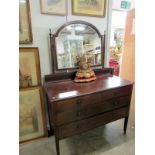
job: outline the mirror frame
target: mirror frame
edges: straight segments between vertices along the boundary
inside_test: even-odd
[[[68,22],[64,24],[57,30],[55,34],[51,34],[51,30],[49,34],[50,38],[50,46],[51,52],[52,68],[52,72],[53,74],[63,72],[70,72],[75,71],[79,68],[77,67],[70,68],[58,69],[57,58],[56,40],[56,37],[58,37],[59,33],[66,27],[73,24],[83,24],[89,26],[96,31],[96,32],[101,40],[101,65],[96,65],[90,66],[94,69],[99,68],[104,68],[104,64],[105,52],[105,31],[103,36],[102,34],[101,36],[101,34],[97,28],[93,25],[87,22],[79,20],[74,21]]]

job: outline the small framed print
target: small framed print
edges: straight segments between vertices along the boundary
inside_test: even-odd
[[[35,139],[47,136],[47,129],[46,124],[44,104],[43,99],[43,95],[42,88],[40,87],[33,87],[31,88],[24,88],[20,89],[19,96],[19,141],[20,143]]]
[[[37,47],[33,47],[31,48],[19,48],[19,84],[20,88],[24,87],[28,87],[37,86],[41,84],[41,79],[40,66],[39,55],[39,51]]]
[[[72,14],[75,15],[90,16],[103,17],[105,16],[106,8],[106,0],[72,0]]]
[[[31,18],[30,11],[29,0],[19,0],[19,43],[22,44],[31,44],[33,40],[32,34],[31,23]]]
[[[46,14],[57,15],[61,15],[63,16],[67,15],[67,0],[40,0],[41,13]]]

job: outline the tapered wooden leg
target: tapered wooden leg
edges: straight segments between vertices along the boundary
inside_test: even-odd
[[[54,134],[54,130],[52,126],[52,123],[50,114],[50,110],[48,109],[50,109],[49,104],[50,104],[48,100],[47,94],[46,93],[46,97],[47,107],[47,112],[49,121],[49,125],[50,129],[48,131],[48,137],[52,136]]]
[[[59,143],[59,139],[55,136],[56,149],[57,155],[60,155]]]
[[[125,117],[124,122],[124,134],[126,134],[127,127],[128,121],[128,117]]]

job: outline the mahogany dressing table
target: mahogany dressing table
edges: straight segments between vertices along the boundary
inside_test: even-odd
[[[49,117],[51,129],[54,129],[56,144],[57,155],[60,155],[59,140],[87,131],[106,124],[119,119],[124,118],[124,133],[126,133],[130,107],[130,103],[132,91],[132,84],[131,82],[121,78],[113,75],[113,69],[109,68],[104,68],[105,35],[102,36],[95,26],[89,23],[82,21],[74,21],[63,25],[59,28],[55,34],[50,34],[51,51],[53,71],[53,74],[45,76],[44,89],[47,97],[48,105]],[[76,83],[73,81],[77,67],[75,57],[78,54],[86,54],[88,58],[92,64],[92,67],[96,73],[97,79],[94,81],[86,83]]]

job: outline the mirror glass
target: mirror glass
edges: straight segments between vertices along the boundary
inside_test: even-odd
[[[57,38],[56,36],[56,47],[57,63],[58,69],[60,69],[73,68],[78,66],[78,57],[80,57],[84,55],[86,56],[87,60],[91,65],[92,66],[97,65],[101,65],[101,38],[99,37],[97,32],[91,27],[87,25],[83,24],[71,24],[62,29],[59,34]]]

